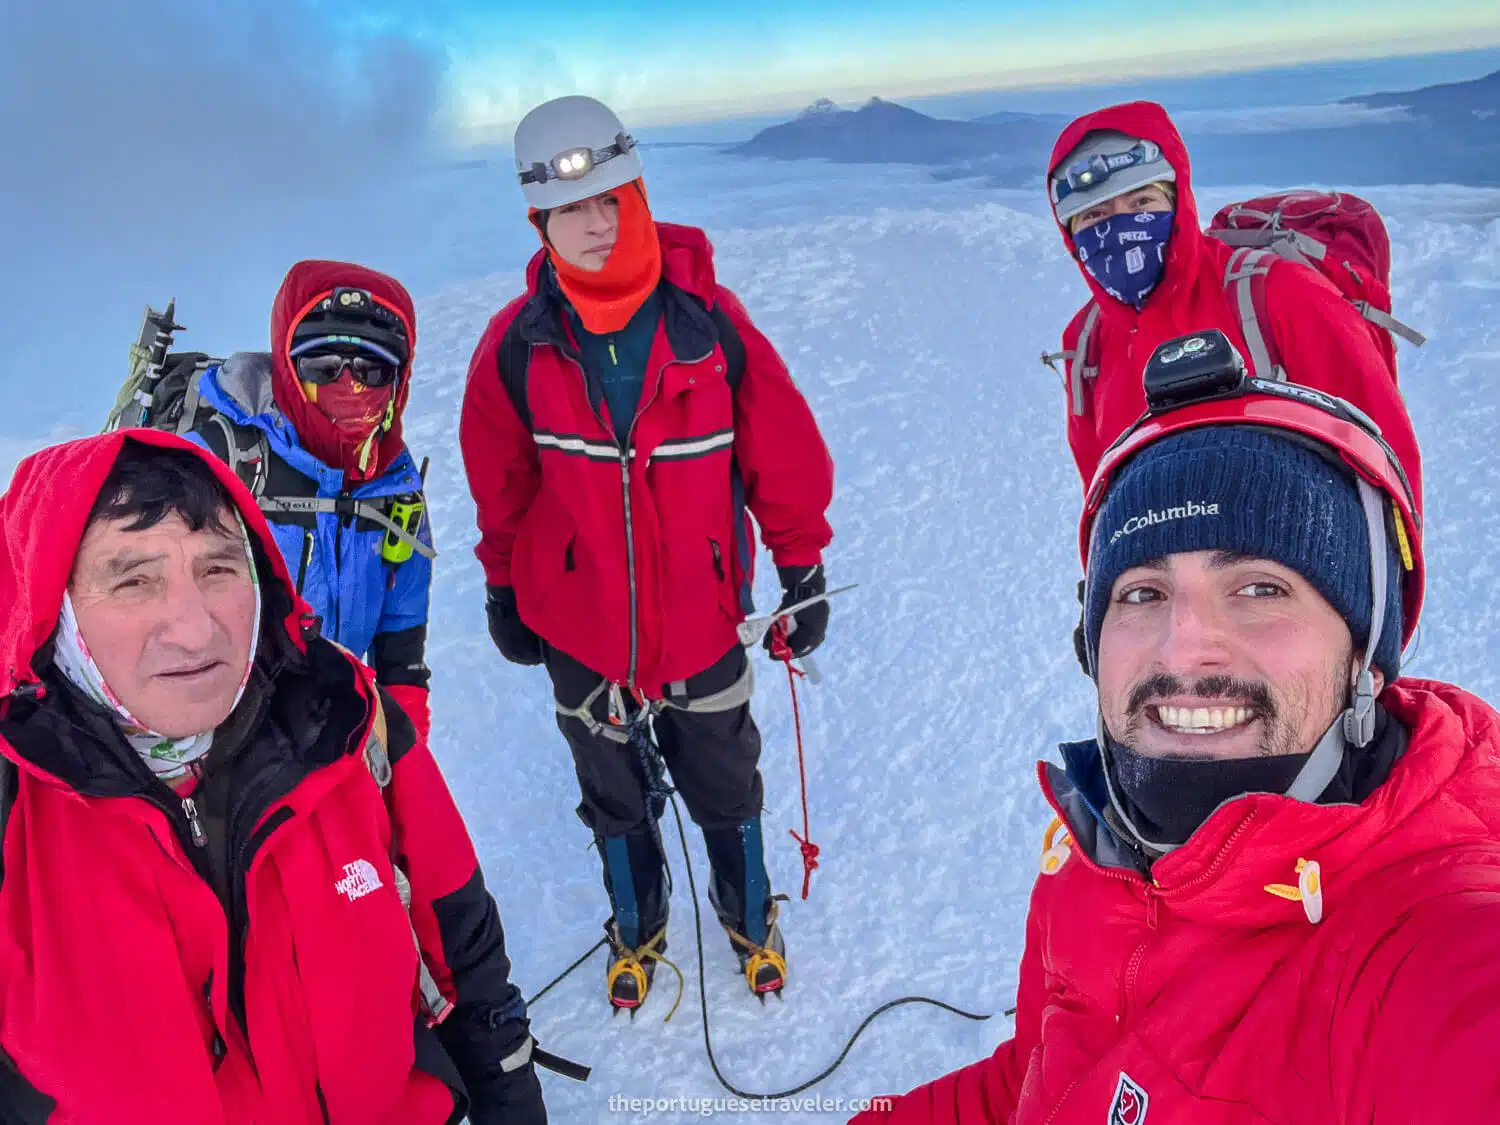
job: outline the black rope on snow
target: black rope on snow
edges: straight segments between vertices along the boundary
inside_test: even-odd
[[[700,1006],[706,1054],[716,1079],[727,1090],[739,1097],[755,1100],[775,1100],[799,1094],[828,1078],[841,1066],[858,1039],[872,1022],[885,1012],[906,1004],[927,1004],[976,1022],[987,1020],[992,1016],[972,1013],[936,999],[923,996],[907,996],[886,1002],[870,1012],[859,1025],[831,1064],[809,1080],[787,1090],[770,1093],[757,1093],[741,1090],[726,1079],[719,1067],[712,1045],[707,1008],[705,964],[701,912],[681,811],[674,790],[665,783],[664,766],[652,739],[648,721],[633,723],[632,740],[644,773],[648,798],[669,799],[678,829],[694,912],[698,960]],[[581,966],[601,947],[607,944],[607,938],[602,938],[526,1002],[528,1009]],[[654,816],[659,853],[666,867],[666,857],[658,822]],[[1005,1011],[1005,1016],[1015,1016],[1016,1008]]]
[[[550,990],[569,976],[573,972],[584,964],[596,951],[607,943],[607,937],[600,939],[560,974],[545,986],[531,998],[525,1001],[528,1009]]]
[[[694,910],[698,949],[698,969],[701,1011],[706,1053],[715,1077],[724,1088],[739,1097],[754,1100],[776,1100],[800,1093],[825,1080],[841,1065],[863,1031],[883,1012],[905,1004],[925,1003],[974,1021],[983,1021],[992,1017],[968,1012],[942,1001],[922,996],[909,996],[890,1001],[875,1009],[864,1019],[836,1058],[829,1066],[809,1080],[789,1089],[772,1093],[757,1093],[741,1090],[726,1079],[719,1067],[712,1048],[707,1009],[701,913],[698,902],[694,877],[679,806],[674,796],[671,803],[679,832]]]

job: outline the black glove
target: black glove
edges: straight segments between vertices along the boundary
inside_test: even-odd
[[[803,608],[791,616],[796,625],[787,638],[787,644],[794,657],[800,658],[814,651],[825,639],[829,617],[829,604],[826,599]],[[811,567],[801,566],[778,567],[778,573],[785,592],[778,610],[826,592],[826,581],[823,566],[818,564]],[[768,654],[773,651],[775,627],[766,634],[763,644]]]
[[[531,666],[542,664],[541,639],[519,617],[514,588],[505,586],[487,586],[486,606],[489,634],[500,653],[507,660],[518,665]]]
[[[1089,665],[1084,620],[1084,614],[1085,580],[1079,580],[1077,588],[1077,594],[1080,605],[1080,616],[1079,621],[1073,632],[1073,645],[1077,659],[1085,675],[1091,675]]]

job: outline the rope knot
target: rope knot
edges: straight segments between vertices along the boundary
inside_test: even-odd
[[[811,873],[818,868],[818,859],[820,852],[819,846],[797,834],[794,829],[789,829],[789,834],[799,843],[804,869],[804,877],[801,896],[803,900],[807,900],[809,896]]]

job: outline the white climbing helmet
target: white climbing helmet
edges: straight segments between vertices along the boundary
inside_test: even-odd
[[[514,142],[517,175],[528,205],[544,210],[560,207],[624,185],[643,175],[635,141],[613,111],[601,102],[588,96],[570,95],[548,101],[531,110],[516,127]]]

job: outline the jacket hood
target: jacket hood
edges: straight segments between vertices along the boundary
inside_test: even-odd
[[[291,266],[272,304],[271,344],[274,369],[273,396],[282,413],[290,420],[303,444],[328,464],[338,466],[341,441],[333,424],[305,397],[290,358],[292,330],[313,305],[330,295],[336,286],[360,287],[399,313],[410,345],[408,362],[400,373],[394,399],[394,420],[380,442],[374,476],[380,475],[403,450],[402,422],[410,386],[410,376],[417,345],[415,307],[407,290],[391,276],[353,263],[324,260],[304,260]]]
[[[1190,160],[1182,138],[1162,105],[1147,100],[1110,106],[1079,117],[1063,130],[1054,147],[1049,164],[1047,184],[1050,205],[1050,177],[1091,131],[1112,130],[1156,143],[1175,172],[1175,214],[1163,280],[1146,302],[1169,301],[1174,290],[1190,281],[1196,272],[1206,238],[1201,232],[1199,214],[1193,193]],[[1077,266],[1104,313],[1135,313],[1134,309],[1110,296],[1080,262]],[[1075,245],[1065,223],[1058,223],[1067,253],[1077,262]]]
[[[713,247],[705,232],[699,228],[657,221],[655,225],[661,250],[661,275],[663,279],[713,305],[717,285],[713,259]],[[529,261],[526,275],[529,295],[536,296],[543,287],[543,267],[551,270],[547,250],[543,246]]]
[[[40,680],[33,663],[36,652],[53,634],[59,619],[63,599],[92,508],[126,441],[187,452],[208,464],[231,499],[292,607],[282,624],[295,648],[305,652],[301,623],[312,610],[300,598],[263,514],[247,488],[224,463],[198,444],[165,431],[131,428],[46,447],[19,463],[8,490],[0,498],[0,619],[7,624],[0,642],[0,699],[11,694],[18,686]]]

